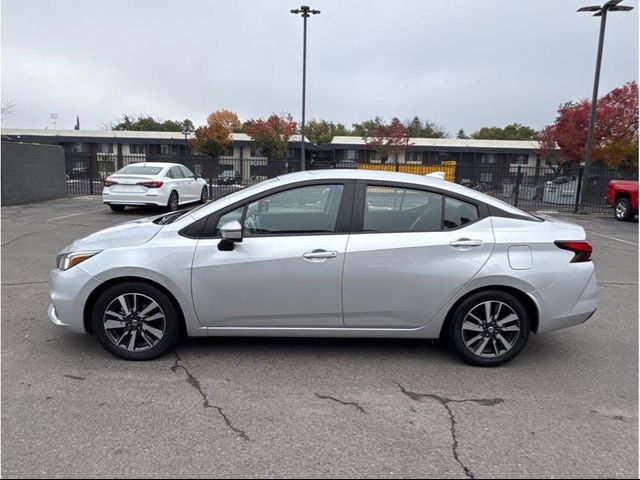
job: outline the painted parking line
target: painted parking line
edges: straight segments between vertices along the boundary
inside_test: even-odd
[[[604,234],[591,231],[587,230],[587,233],[603,237],[623,243],[631,245],[638,246],[639,244],[611,236]]]
[[[48,220],[47,221],[49,222],[62,219],[78,216],[85,215],[102,211],[105,209],[103,208],[99,209],[89,211],[71,214],[52,218]]]

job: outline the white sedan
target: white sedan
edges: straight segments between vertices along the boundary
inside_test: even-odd
[[[126,166],[104,180],[103,203],[109,205],[113,211],[120,212],[124,210],[126,206],[155,206],[166,207],[171,211],[177,210],[180,205],[196,202],[206,203],[208,196],[208,189],[206,180],[193,173],[190,169],[181,164],[161,163],[134,163]]]

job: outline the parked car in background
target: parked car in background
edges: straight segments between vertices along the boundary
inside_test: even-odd
[[[332,169],[288,174],[248,187],[185,213],[177,212],[117,225],[74,242],[59,253],[50,276],[50,321],[74,332],[94,334],[109,352],[126,360],[151,360],[172,348],[182,331],[192,336],[306,336],[333,337],[446,338],[452,349],[471,365],[496,366],[515,358],[523,349],[531,332],[542,333],[584,323],[596,309],[597,286],[590,247],[583,227],[549,218],[536,217],[487,195],[437,178],[390,172]]]
[[[104,180],[103,196],[103,202],[116,212],[122,212],[126,206],[153,206],[166,207],[171,211],[177,210],[180,205],[196,202],[206,203],[208,196],[208,187],[206,181],[181,164],[163,163],[135,163],[126,166]]]
[[[240,184],[242,179],[241,175],[238,171],[230,170],[224,170],[217,178],[217,183],[221,185],[227,185]]]
[[[543,194],[543,202],[547,203],[563,205],[575,205],[578,192],[578,186],[579,182],[577,178],[564,176],[560,176],[552,180],[545,183]]]
[[[609,180],[606,199],[607,205],[614,208],[614,215],[617,220],[622,221],[631,221],[638,212],[638,181],[624,180]]]

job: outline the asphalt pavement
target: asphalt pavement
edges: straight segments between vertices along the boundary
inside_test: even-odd
[[[497,369],[470,368],[436,342],[395,340],[221,338],[184,340],[174,351],[153,362],[133,363],[112,358],[92,337],[70,334],[47,322],[48,275],[58,251],[73,240],[119,222],[156,213],[130,209],[119,215],[102,206],[98,198],[80,197],[2,209],[1,325],[2,329],[2,475],[6,478],[157,477],[457,477],[469,478],[512,477],[621,478],[638,476],[638,223],[620,223],[608,217],[562,217],[584,226],[594,247],[594,260],[600,285],[598,312],[584,325],[531,338],[525,351],[512,363]]]

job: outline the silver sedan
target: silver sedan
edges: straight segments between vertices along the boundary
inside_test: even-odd
[[[294,173],[265,181],[185,213],[180,212],[129,222],[98,232],[67,246],[58,256],[50,277],[50,321],[73,332],[93,334],[111,354],[131,361],[155,358],[173,346],[182,331],[191,336],[281,336],[446,338],[452,349],[471,365],[496,366],[515,358],[524,348],[530,333],[543,333],[583,323],[595,312],[597,287],[589,244],[582,227],[526,213],[487,195],[437,178],[387,172],[330,170]]]

